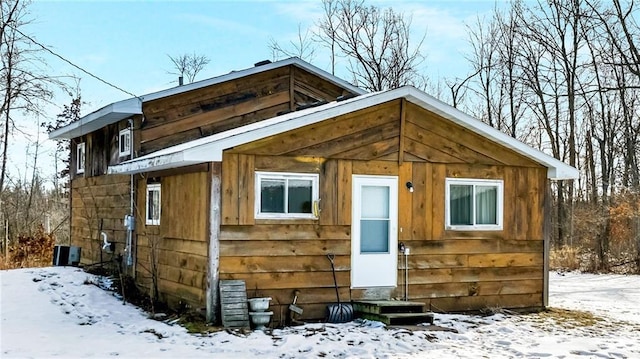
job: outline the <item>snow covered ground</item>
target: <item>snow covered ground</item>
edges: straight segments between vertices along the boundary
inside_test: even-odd
[[[73,358],[80,357],[174,358],[199,357],[232,358],[288,358],[311,357],[368,358],[640,358],[640,276],[569,274],[551,274],[550,312],[525,315],[496,314],[488,317],[460,315],[436,315],[436,324],[456,329],[457,333],[384,328],[379,322],[357,321],[345,324],[312,324],[265,333],[234,334],[223,331],[203,336],[188,334],[184,328],[149,319],[144,312],[129,304],[125,305],[111,293],[89,284],[99,282],[99,278],[75,268],[54,267],[50,268],[0,271],[0,354],[1,358],[47,357]]]

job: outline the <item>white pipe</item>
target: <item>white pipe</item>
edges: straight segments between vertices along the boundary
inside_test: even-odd
[[[101,234],[103,241],[102,249],[105,250],[110,250],[111,243],[109,242],[108,241],[108,237],[106,233],[104,232],[99,233]]]
[[[409,248],[405,248],[404,252],[405,262],[405,301],[409,300],[408,299],[408,262]]]
[[[127,266],[133,266],[132,245],[132,240],[133,234],[132,223],[129,223],[127,230],[127,243],[126,247],[127,257],[126,262]],[[133,219],[134,217],[134,174],[130,174],[130,215]],[[130,134],[130,156],[132,160],[134,157],[134,152],[135,152],[133,147],[134,143],[133,128],[133,120],[129,118],[128,122]]]

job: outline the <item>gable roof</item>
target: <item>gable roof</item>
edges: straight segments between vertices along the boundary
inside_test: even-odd
[[[113,174],[138,173],[179,167],[202,163],[222,160],[223,151],[227,149],[322,121],[390,101],[402,98],[455,123],[547,167],[547,177],[551,179],[578,179],[578,170],[548,155],[525,144],[411,86],[405,86],[392,90],[364,95],[339,102],[333,102],[320,106],[286,114],[174,146],[110,167],[108,173]]]
[[[227,74],[196,82],[156,92],[112,103],[79,119],[73,123],[49,133],[49,139],[69,139],[81,136],[134,115],[142,114],[142,103],[175,95],[256,74],[291,65],[301,68],[353,93],[360,95],[367,92],[335,76],[296,57],[295,57],[238,71],[233,71]]]

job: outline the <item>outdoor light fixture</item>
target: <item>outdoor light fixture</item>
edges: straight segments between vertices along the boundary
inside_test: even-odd
[[[410,182],[406,182],[406,186],[411,193],[415,192],[414,191],[414,188],[412,182],[408,181]]]

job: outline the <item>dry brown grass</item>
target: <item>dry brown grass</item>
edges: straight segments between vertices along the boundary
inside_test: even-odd
[[[570,271],[577,270],[581,268],[581,263],[580,252],[578,248],[566,246],[564,246],[559,249],[552,249],[550,252],[550,269],[560,271]]]
[[[4,256],[0,255],[0,269],[7,269],[24,268],[52,266],[53,250],[55,243],[55,237],[45,232],[41,225],[33,236],[20,235],[17,240],[13,242],[9,249],[8,253]]]

